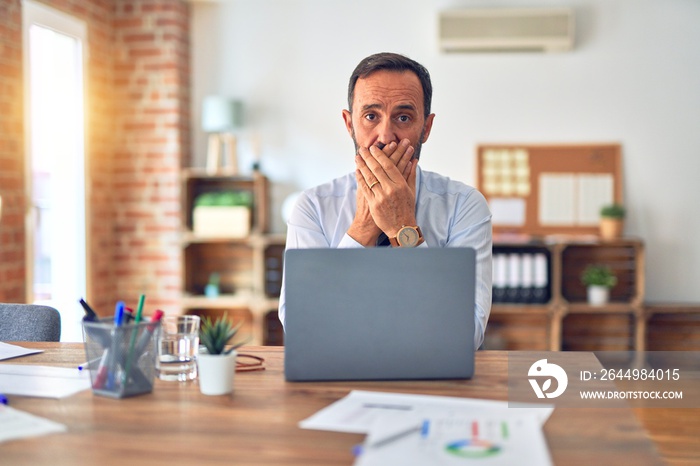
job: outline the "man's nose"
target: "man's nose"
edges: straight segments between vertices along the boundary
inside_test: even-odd
[[[391,120],[387,119],[382,122],[377,128],[377,135],[376,144],[381,150],[388,144],[392,142],[398,142],[398,138],[394,130]]]

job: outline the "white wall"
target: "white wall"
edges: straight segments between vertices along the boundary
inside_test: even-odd
[[[643,238],[647,246],[647,301],[700,301],[700,188],[696,180],[700,174],[700,4],[697,0],[511,0],[507,1],[433,0],[230,0],[192,4],[194,164],[203,165],[206,142],[198,124],[202,96],[215,93],[243,99],[247,108],[247,124],[243,130],[240,155],[246,167],[250,162],[250,138],[260,135],[263,171],[276,183],[273,194],[275,213],[287,194],[354,170],[353,147],[341,120],[341,109],[346,107],[346,83],[355,65],[365,56],[380,51],[402,52],[429,68],[434,84],[433,111],[437,114],[430,140],[424,147],[420,166],[472,184],[475,177],[475,145],[487,142],[621,142],[623,149],[625,200],[629,213],[625,233]],[[558,54],[441,54],[437,45],[437,13],[443,9],[487,6],[574,6],[578,39],[574,51]],[[285,229],[279,215],[273,215],[275,232]]]

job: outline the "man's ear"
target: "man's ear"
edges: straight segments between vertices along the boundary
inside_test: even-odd
[[[342,110],[342,114],[346,127],[346,128],[350,136],[352,137],[353,133],[352,120],[352,115],[350,111],[344,109]]]
[[[434,112],[433,114],[429,114],[426,118],[423,131],[423,137],[421,143],[425,143],[427,141],[431,131],[433,122],[435,116]]]

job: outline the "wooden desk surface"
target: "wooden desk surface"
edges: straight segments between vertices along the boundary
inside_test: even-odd
[[[286,383],[283,374],[283,347],[246,347],[242,351],[264,357],[267,370],[236,374],[234,394],[227,396],[205,396],[200,394],[196,382],[185,383],[157,381],[151,394],[119,400],[97,396],[88,391],[61,400],[10,396],[10,406],[68,425],[67,433],[0,443],[0,463],[9,465],[170,464],[304,465],[350,465],[354,462],[350,447],[362,441],[363,435],[299,429],[298,422],[356,389],[507,400],[507,352],[481,351],[476,354],[476,376],[470,381],[354,382]],[[630,409],[597,409],[557,408],[544,427],[553,462],[561,465],[662,464],[656,448]],[[37,364],[74,367],[85,360],[83,345],[72,343],[21,343],[23,347],[44,349],[45,353],[4,361],[16,364]]]

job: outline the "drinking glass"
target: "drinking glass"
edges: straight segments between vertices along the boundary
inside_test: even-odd
[[[199,342],[200,316],[184,315],[182,316],[164,316],[161,323],[161,332],[158,344],[158,356],[156,364],[156,371],[160,380],[181,381],[189,381],[197,378],[197,357]]]

